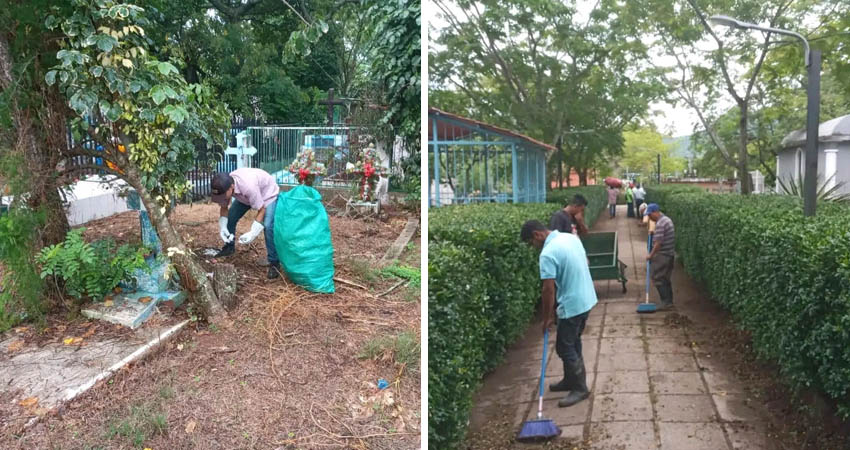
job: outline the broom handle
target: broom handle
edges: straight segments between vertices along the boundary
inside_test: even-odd
[[[650,266],[650,262],[651,261],[647,260],[646,279],[646,298],[645,303],[649,304],[649,296]],[[652,242],[652,234],[648,234],[648,252],[651,252]]]
[[[541,365],[541,372],[539,386],[538,418],[538,419],[542,419],[543,394],[545,374],[547,352],[548,346],[548,338],[549,332],[548,328],[544,331],[544,335],[543,339],[544,343],[543,350],[543,357]]]

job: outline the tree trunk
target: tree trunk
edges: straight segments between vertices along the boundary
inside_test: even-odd
[[[578,171],[579,178],[579,182],[580,186],[587,186],[587,174],[588,170],[587,168],[583,168]]]
[[[141,176],[136,168],[127,166],[125,180],[135,189],[146,209],[161,241],[163,250],[173,263],[180,277],[180,283],[188,292],[191,302],[199,308],[202,315],[210,319],[214,319],[222,317],[225,311],[216,295],[213,285],[208,279],[205,271],[188,249],[179,234],[173,227],[165,213],[158,206],[141,182]]]
[[[566,164],[565,163],[566,182],[566,186],[567,188],[571,187],[571,181],[572,167]]]
[[[741,183],[741,192],[743,195],[747,195],[751,193],[751,189],[748,168],[748,152],[747,152],[748,136],[747,132],[748,116],[747,103],[739,103],[739,108],[741,112],[739,126],[740,139],[738,163],[739,179]]]

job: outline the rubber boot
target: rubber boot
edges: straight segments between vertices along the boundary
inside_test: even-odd
[[[558,403],[558,407],[568,407],[576,404],[588,398],[590,394],[586,382],[586,372],[584,364],[582,360],[578,360],[574,365],[570,365],[570,372],[568,372],[568,377],[571,382],[573,389],[562,399]]]
[[[225,244],[222,248],[215,256],[215,258],[219,258],[228,256],[232,255],[235,251],[235,245],[234,241],[229,243]]]
[[[270,279],[275,279],[280,277],[280,265],[278,264],[270,264],[268,268],[267,278]]]
[[[570,369],[568,363],[562,360],[563,366],[564,378],[557,383],[550,384],[549,388],[551,392],[562,392],[571,390],[572,388],[568,374]]]

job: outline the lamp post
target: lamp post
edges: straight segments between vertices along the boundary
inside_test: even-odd
[[[804,216],[814,216],[816,209],[816,191],[818,156],[818,140],[820,88],[821,56],[820,50],[810,48],[809,42],[800,34],[792,31],[761,26],[754,24],[740,21],[731,17],[720,15],[714,15],[709,18],[713,23],[740,29],[752,29],[795,37],[803,42],[805,52],[804,56],[807,69],[807,111],[806,134],[805,167],[805,174],[803,190],[804,210]]]

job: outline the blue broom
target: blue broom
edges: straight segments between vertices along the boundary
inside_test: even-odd
[[[544,333],[543,341],[544,341],[539,388],[539,398],[537,420],[530,420],[525,422],[517,438],[521,442],[537,442],[547,440],[559,436],[562,431],[553,421],[542,417],[543,399],[543,394],[548,343],[548,328]]]
[[[651,261],[647,260],[646,279],[646,299],[644,304],[639,304],[637,309],[637,313],[654,313],[657,309],[655,304],[649,302],[649,293],[650,289],[649,285],[650,277],[650,262]],[[648,237],[648,252],[651,252],[652,244],[652,237],[651,233]]]

